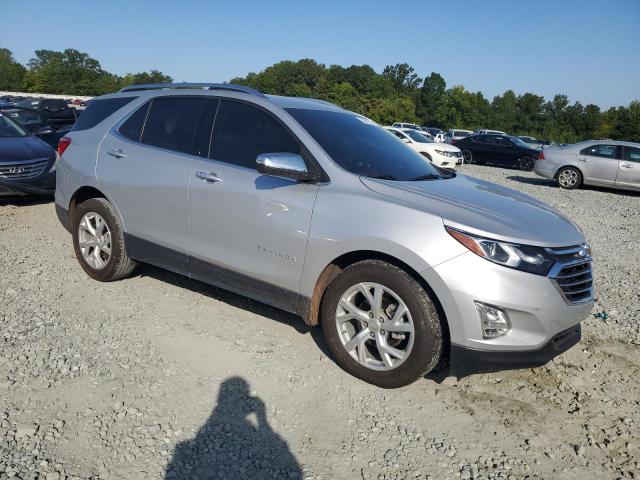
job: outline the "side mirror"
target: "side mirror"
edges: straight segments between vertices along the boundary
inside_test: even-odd
[[[317,175],[308,171],[307,166],[301,155],[290,153],[277,153],[267,153],[258,155],[256,159],[257,169],[259,173],[272,176],[289,178],[302,182],[311,182],[317,180]]]

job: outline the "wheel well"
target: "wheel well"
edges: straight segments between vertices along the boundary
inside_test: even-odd
[[[76,207],[81,203],[89,199],[94,198],[107,198],[104,194],[97,189],[93,187],[85,186],[77,190],[73,195],[70,202],[69,209],[69,215],[71,216]]]
[[[425,152],[420,152],[420,154],[429,159],[431,159],[431,158],[430,154],[429,154]]]
[[[448,322],[443,308],[437,296],[430,286],[418,272],[407,264],[396,258],[387,254],[380,252],[368,250],[361,250],[347,253],[340,256],[327,265],[320,275],[316,283],[312,297],[308,304],[308,307],[303,315],[306,323],[310,325],[317,325],[319,322],[319,316],[322,299],[327,288],[342,270],[355,263],[366,260],[381,260],[393,265],[403,270],[413,277],[425,290],[433,301],[440,317],[442,321],[444,347],[442,359],[448,359],[450,343],[450,336]]]

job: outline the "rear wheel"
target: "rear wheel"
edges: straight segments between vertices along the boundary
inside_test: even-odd
[[[338,364],[346,371],[363,380],[384,388],[394,388],[408,385],[434,368],[440,359],[443,346],[441,320],[433,302],[427,293],[413,277],[398,267],[379,260],[367,260],[349,266],[331,283],[324,295],[321,308],[322,327],[328,344]]]
[[[521,170],[527,171],[531,171],[534,167],[535,161],[532,157],[529,156],[525,156],[520,158],[517,160],[517,167]]]
[[[465,164],[473,164],[474,162],[472,152],[468,150],[463,150],[462,152]]]
[[[581,185],[582,181],[582,175],[579,170],[573,167],[562,167],[558,172],[556,179],[558,186],[565,189],[576,189]]]
[[[72,226],[74,249],[78,260],[84,271],[91,277],[100,281],[112,281],[121,279],[129,275],[135,267],[135,262],[128,257],[125,247],[123,231],[112,206],[105,198],[93,198],[83,202],[76,207],[73,213]]]

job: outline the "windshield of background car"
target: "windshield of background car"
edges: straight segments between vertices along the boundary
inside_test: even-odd
[[[369,177],[393,180],[413,180],[420,177],[430,176],[441,177],[440,172],[419,154],[415,152],[396,137],[371,120],[355,114],[323,110],[289,108],[285,109],[316,141],[339,166],[352,173]]]
[[[17,103],[16,106],[27,108],[37,108],[37,107],[41,102],[41,100],[37,99],[26,99]]]
[[[413,140],[419,143],[434,143],[430,139],[423,134],[415,130],[403,130],[403,132],[407,135]]]
[[[466,137],[472,135],[472,133],[467,131],[455,130],[454,132],[454,136],[461,137]]]
[[[0,116],[0,138],[20,137],[24,137],[28,135],[26,131],[12,121],[1,115]]]

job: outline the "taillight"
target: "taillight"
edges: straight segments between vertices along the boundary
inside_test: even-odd
[[[69,137],[64,136],[60,139],[58,143],[57,150],[60,156],[61,156],[71,143],[72,141],[73,140]]]
[[[544,160],[545,159],[544,152],[545,151],[541,150],[538,156],[539,161],[540,160]]]

